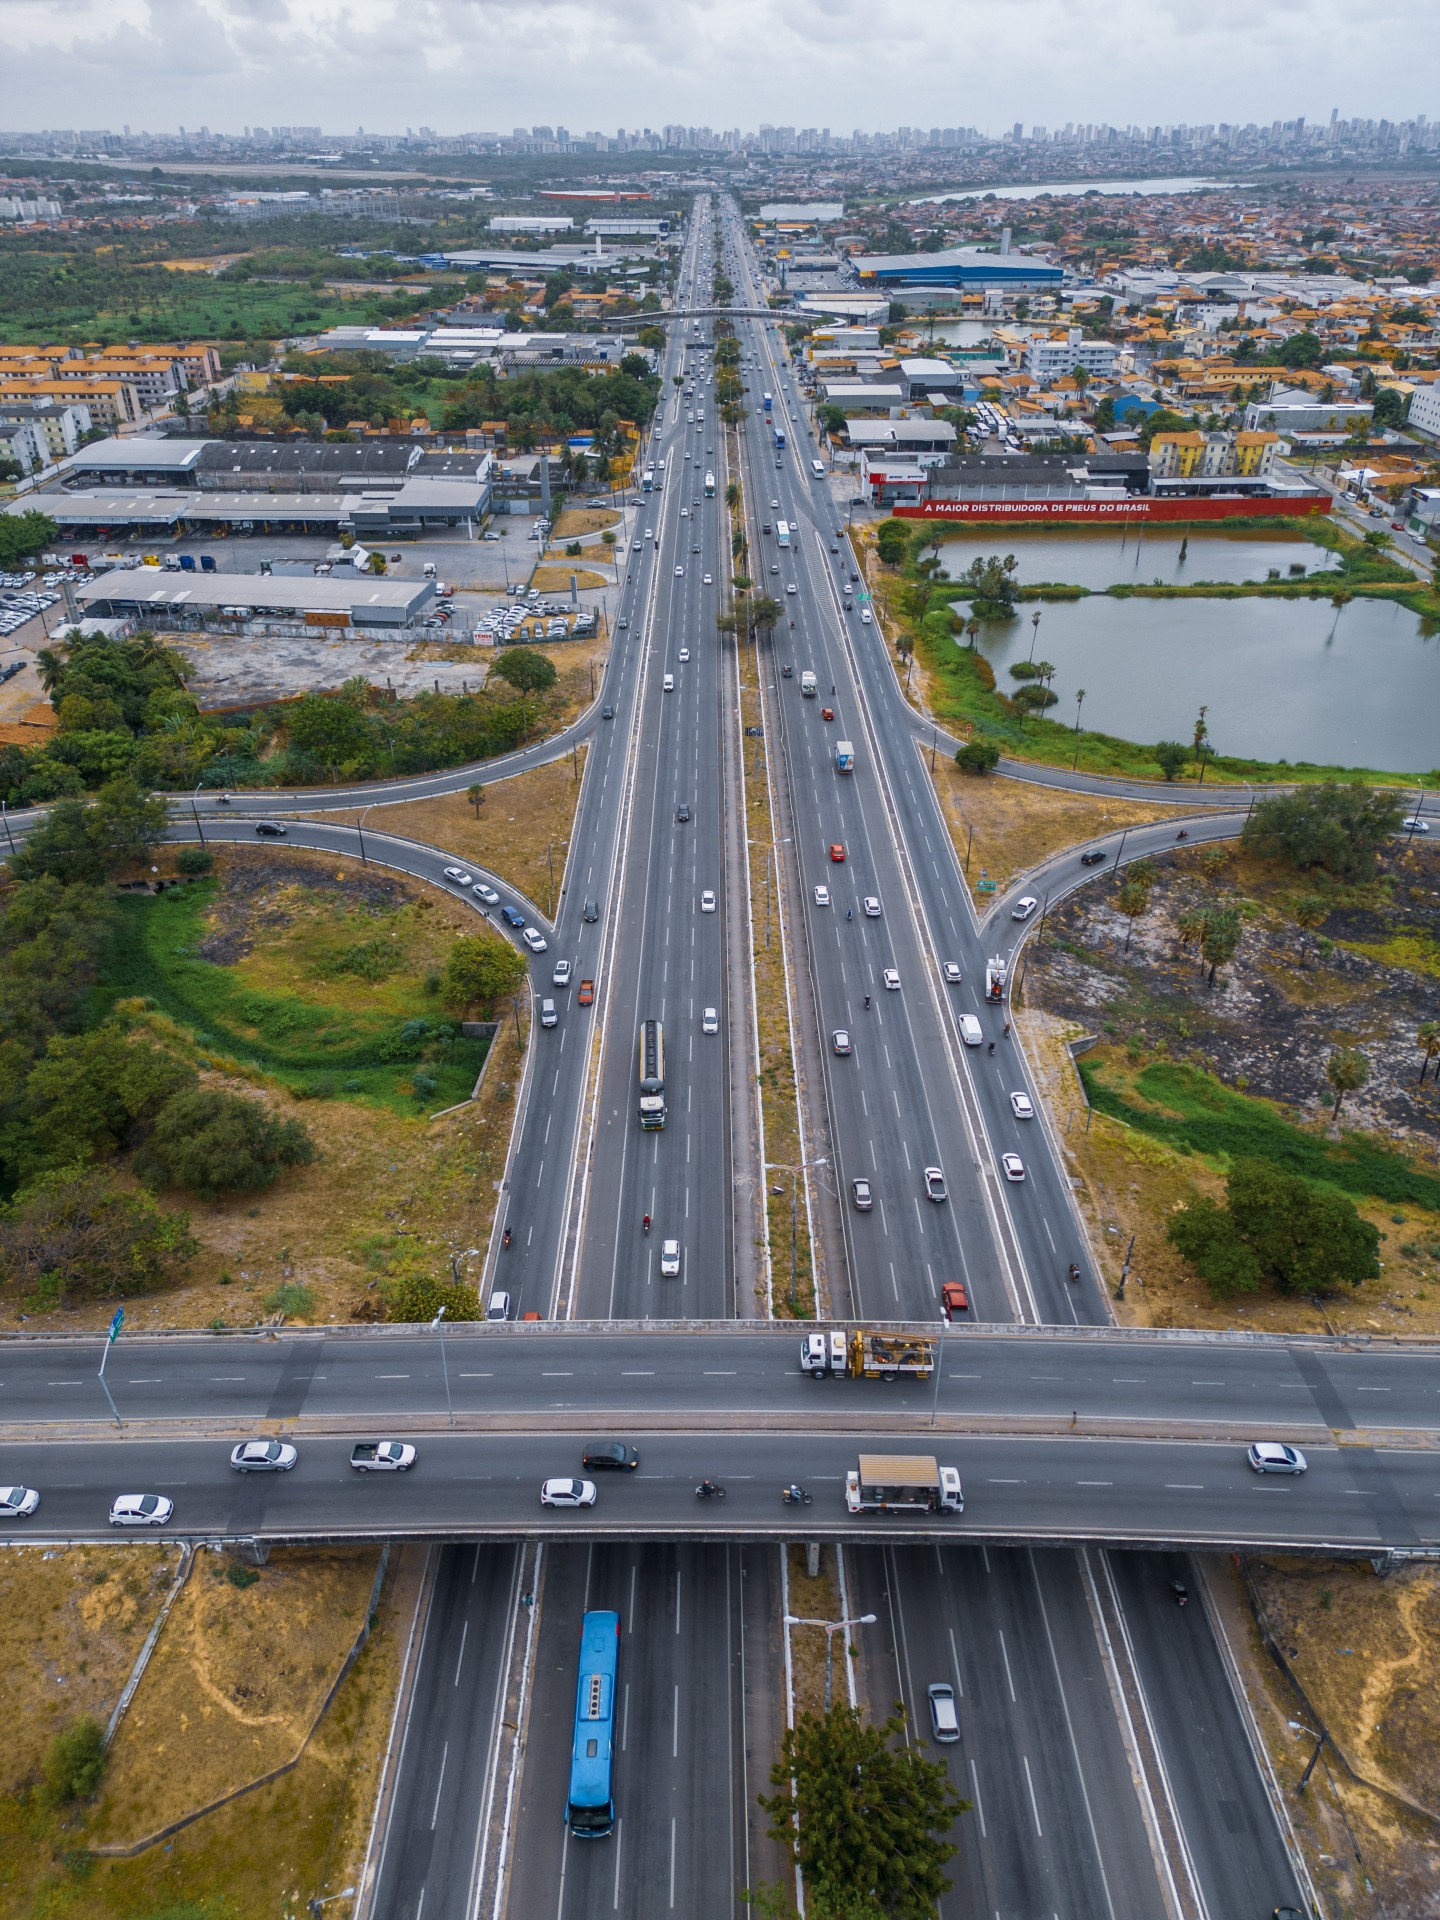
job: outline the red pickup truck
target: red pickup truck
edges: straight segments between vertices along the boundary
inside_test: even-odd
[[[577,994],[577,1006],[587,1006],[593,1004],[594,996],[594,978],[582,978],[579,983]]]

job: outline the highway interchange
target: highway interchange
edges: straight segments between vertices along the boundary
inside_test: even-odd
[[[1001,910],[980,930],[882,638],[843,589],[851,556],[775,330],[739,321],[749,412],[735,469],[692,340],[672,328],[654,454],[668,470],[641,512],[617,611],[624,619],[588,733],[571,859],[535,987],[562,953],[599,984],[593,1013],[566,1001],[556,1030],[533,1029],[501,1215],[514,1244],[491,1249],[486,1274],[522,1310],[584,1327],[458,1331],[446,1343],[412,1334],[122,1343],[109,1377],[127,1428],[102,1438],[91,1364],[52,1342],[7,1345],[0,1362],[5,1476],[46,1475],[45,1522],[71,1537],[95,1531],[93,1491],[131,1473],[175,1495],[180,1530],[234,1538],[433,1534],[438,1546],[363,1910],[395,1920],[484,1913],[733,1915],[738,1886],[777,1871],[755,1810],[784,1714],[780,1480],[814,1483],[807,1536],[854,1538],[835,1484],[869,1422],[879,1445],[929,1432],[930,1389],[801,1379],[786,1335],[713,1325],[764,1311],[745,871],[733,643],[715,632],[731,563],[723,489],[742,486],[752,569],[786,608],[759,660],[793,950],[815,1012],[795,1033],[815,1131],[807,1180],[836,1316],[935,1322],[941,1281],[966,1279],[977,1328],[950,1336],[935,1406],[934,1450],[963,1464],[969,1501],[952,1543],[850,1545],[844,1556],[850,1612],[872,1611],[855,1676],[876,1712],[900,1698],[919,1728],[927,1681],[948,1677],[960,1692],[962,1739],[946,1758],[969,1799],[945,1919],[1263,1914],[1304,1892],[1204,1605],[1177,1613],[1167,1585],[1186,1561],[1049,1540],[1431,1542],[1439,1525],[1424,1446],[1435,1421],[1422,1356],[1115,1338],[1042,1105],[980,979],[1022,930]],[[619,1826],[608,1848],[569,1844],[560,1817],[580,1611],[615,1605],[626,1625]],[[646,1433],[642,1470],[603,1485],[594,1513],[539,1516],[539,1477],[577,1469],[584,1422],[615,1432],[622,1418]],[[764,309],[735,208],[698,201],[675,305],[706,305],[718,245],[739,306]],[[292,815],[356,799],[342,790],[203,813],[205,836],[253,841],[253,815],[284,805],[292,843],[356,853],[355,830]],[[300,1470],[279,1480],[231,1476],[205,1423],[230,1431],[278,1421],[303,1447]],[[361,1413],[367,1427],[414,1422],[423,1462],[405,1481],[350,1475],[344,1457]],[[669,1124],[642,1134],[634,1118],[637,1025],[653,1016],[667,1028]],[[1255,1479],[1238,1443],[1273,1426],[1300,1437],[1312,1460],[1304,1481]],[[438,882],[443,853],[366,827],[367,856]],[[364,791],[376,805],[466,783],[454,772]],[[697,1517],[691,1481],[706,1472],[729,1482],[726,1510]],[[556,755],[552,741],[486,766],[487,782]],[[757,405],[768,388],[790,444],[777,458]],[[959,1013],[975,1012],[996,1054],[960,1045]],[[682,1241],[679,1281],[658,1276],[659,1240]],[[948,1204],[926,1201],[920,1169],[945,1168]],[[1127,857],[1174,839],[1164,826],[1131,837]],[[759,529],[781,517],[796,531],[785,555]],[[834,740],[855,741],[858,771],[836,774]],[[873,1213],[848,1207],[854,1177],[873,1183]],[[1023,1185],[999,1177],[1004,1151],[1025,1156]],[[671,372],[695,377],[690,421]],[[1013,1091],[1030,1092],[1038,1119],[1014,1116]],[[816,672],[821,698],[801,699],[801,668]],[[641,1322],[711,1322],[691,1336]],[[1332,1443],[1374,1429],[1389,1447]],[[830,1050],[838,1026],[855,1040],[848,1059]],[[1233,834],[1233,815],[1194,829]]]

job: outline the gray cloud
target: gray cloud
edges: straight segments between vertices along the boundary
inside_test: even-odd
[[[679,122],[750,128],[764,121],[847,130],[854,126],[1062,124],[1067,120],[1211,121],[1354,115],[1400,118],[1435,109],[1432,78],[1440,64],[1440,14],[1432,0],[1370,0],[1361,32],[1347,0],[1056,0],[957,0],[919,14],[900,0],[726,0],[592,0],[335,0],[0,0],[0,49],[7,123],[237,128],[251,122],[394,130],[425,124],[447,132],[561,121],[573,130]]]

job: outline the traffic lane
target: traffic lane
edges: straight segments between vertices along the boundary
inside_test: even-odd
[[[1029,896],[1051,906],[1079,889],[1105,880],[1115,869],[1122,846],[1121,834],[1108,834],[1085,845],[1086,850],[1104,852],[1106,861],[1083,867],[1079,847],[1067,849],[1011,885],[990,907],[979,929],[982,938],[988,937],[999,943],[1020,938],[1020,925],[1012,917],[1018,899]],[[1224,814],[1196,815],[1182,831],[1184,840],[1196,846],[1236,839],[1244,827],[1245,815],[1238,807]],[[1123,836],[1124,863],[1173,851],[1180,836],[1165,822],[1155,825],[1130,828]]]
[[[506,1535],[514,1538],[617,1535],[778,1538],[795,1529],[780,1500],[782,1486],[797,1479],[814,1494],[803,1528],[833,1538],[918,1529],[927,1537],[1055,1543],[1093,1539],[1116,1544],[1219,1544],[1233,1548],[1296,1545],[1348,1551],[1440,1541],[1440,1505],[1432,1455],[1312,1446],[1306,1476],[1255,1475],[1238,1445],[1020,1436],[937,1436],[935,1456],[962,1469],[968,1505],[960,1516],[848,1515],[844,1502],[845,1475],[859,1453],[928,1446],[923,1427],[909,1434],[646,1433],[637,1425],[626,1430],[642,1451],[637,1472],[599,1476],[594,1509],[543,1508],[541,1480],[582,1477],[580,1436],[550,1433],[426,1436],[416,1468],[403,1476],[358,1474],[349,1467],[349,1441],[306,1436],[296,1468],[283,1474],[236,1474],[223,1443],[134,1441],[123,1449],[91,1441],[3,1449],[0,1474],[41,1491],[41,1514],[16,1525],[17,1538],[109,1539],[108,1504],[119,1493],[157,1493],[176,1501],[171,1533],[201,1537],[342,1538]],[[707,1477],[727,1487],[724,1501],[697,1501],[694,1488]]]
[[[1432,1434],[1440,1429],[1440,1394],[1432,1356],[1420,1349],[1346,1351],[1278,1337],[1256,1344],[1114,1332],[1072,1340],[1053,1332],[1021,1337],[961,1322],[946,1328],[939,1380],[881,1382],[819,1379],[799,1371],[800,1331],[793,1326],[715,1324],[690,1330],[599,1321],[556,1327],[454,1323],[443,1330],[450,1388],[456,1413],[497,1414],[572,1410],[602,1423],[625,1414],[709,1409],[791,1419],[820,1407],[928,1418],[933,1405],[948,1417],[1143,1422],[1162,1434],[1170,1421],[1212,1422],[1248,1434],[1296,1436],[1306,1446],[1332,1428]],[[445,1410],[440,1335],[415,1326],[376,1330],[146,1337],[124,1333],[109,1355],[106,1380],[122,1418],[133,1423],[261,1420],[374,1422]],[[13,1338],[0,1343],[0,1429],[111,1418],[96,1374],[105,1339],[99,1334],[85,1341]],[[938,1336],[939,1322],[899,1323]]]
[[[511,1546],[479,1544],[442,1548],[411,1702],[408,1708],[375,1884],[374,1911],[397,1920],[419,1920],[426,1905],[433,1914],[469,1912],[480,1857],[487,1793],[503,1729],[505,1654],[518,1603],[519,1550]]]
[[[1187,1842],[1190,1860],[1209,1914],[1260,1914],[1287,1903],[1304,1912],[1306,1905],[1268,1797],[1258,1777],[1253,1753],[1189,1559],[1179,1554],[1105,1555],[1138,1675],[1152,1712],[1160,1754]],[[1187,1586],[1192,1597],[1184,1610],[1176,1604],[1170,1584],[1177,1579]]]

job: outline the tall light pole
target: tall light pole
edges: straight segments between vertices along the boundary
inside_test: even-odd
[[[828,1715],[832,1703],[833,1635],[856,1626],[875,1623],[877,1616],[871,1612],[863,1615],[832,1622],[817,1618],[786,1616],[786,1626],[808,1626],[822,1629],[826,1634],[826,1671],[825,1710]]]
[[[448,1378],[448,1364],[446,1356],[443,1327],[443,1321],[448,1308],[443,1304],[430,1324],[431,1330],[438,1333],[447,1410],[447,1418],[449,1426],[454,1427],[454,1417]]]
[[[197,795],[202,782],[197,780],[195,788],[192,792],[192,812],[194,816],[201,845],[206,845],[202,822],[198,812]]]
[[[357,833],[359,837],[359,847],[362,864],[368,865],[363,836],[363,823],[366,816],[375,803],[371,802],[363,809],[357,823]]]

